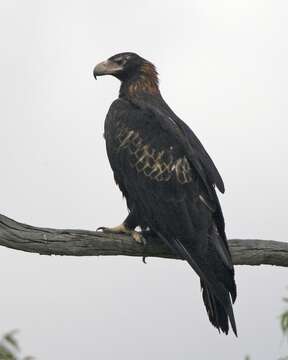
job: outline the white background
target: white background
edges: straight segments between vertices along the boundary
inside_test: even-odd
[[[105,115],[111,102],[118,96],[119,82],[111,77],[100,78],[96,83],[92,75],[93,65],[119,52],[133,51],[155,63],[160,74],[162,94],[174,111],[192,127],[214,160],[225,181],[226,193],[221,198],[229,238],[253,238],[283,240],[287,238],[287,90],[288,36],[287,1],[242,0],[116,1],[42,1],[1,0],[0,19],[0,142],[1,172],[0,183],[1,213],[20,221],[39,226],[94,229],[102,225],[116,225],[127,215],[126,206],[114,182],[107,158],[102,134]],[[0,248],[0,333],[15,328],[21,329],[20,340],[26,354],[35,355],[39,360],[118,359],[182,359],[243,359],[248,352],[254,360],[272,360],[288,352],[279,328],[279,315],[284,307],[281,299],[285,294],[288,283],[287,270],[274,267],[236,267],[239,296],[234,308],[240,337],[220,335],[209,323],[201,298],[198,278],[185,262],[150,258],[145,266],[140,259],[123,257],[89,258],[47,257]]]

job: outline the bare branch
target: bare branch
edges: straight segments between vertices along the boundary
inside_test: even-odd
[[[101,232],[81,230],[65,230],[35,227],[17,222],[3,215],[0,215],[0,245],[13,249],[48,255],[84,256],[117,255],[170,258],[177,259],[177,256],[158,239],[145,236],[147,240],[147,246],[140,245],[129,237],[124,235],[105,234]],[[234,239],[229,241],[229,245],[235,265],[256,265],[267,264],[288,267],[288,243],[283,242],[259,240],[242,240]]]

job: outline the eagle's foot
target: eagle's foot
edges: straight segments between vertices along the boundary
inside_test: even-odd
[[[131,235],[132,239],[141,244],[146,245],[146,240],[142,235],[141,233],[135,230],[130,229],[125,226],[125,224],[121,224],[119,225],[111,228],[105,227],[101,227],[97,228],[97,232],[98,230],[102,230],[105,233],[124,234]]]
[[[126,228],[124,224],[120,224],[120,225],[114,227],[108,228],[110,227],[101,227],[97,228],[97,232],[99,230],[101,230],[105,233],[110,233],[121,234],[128,233],[128,229]]]

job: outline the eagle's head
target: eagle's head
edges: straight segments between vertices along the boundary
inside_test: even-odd
[[[155,66],[150,62],[141,57],[135,53],[129,52],[124,52],[115,55],[104,61],[96,65],[93,72],[95,79],[99,76],[106,75],[111,75],[119,79],[122,83],[126,87],[130,89],[131,95],[133,91],[146,91],[153,92],[158,91],[158,76]]]

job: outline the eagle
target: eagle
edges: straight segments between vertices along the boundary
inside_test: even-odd
[[[225,232],[224,218],[215,188],[224,193],[224,183],[214,163],[190,127],[175,114],[162,97],[159,88],[158,74],[154,65],[134,52],[124,52],[113,56],[95,66],[93,73],[95,78],[105,75],[111,75],[120,80],[121,84],[118,98],[111,105],[105,120],[104,134],[108,158],[117,184],[126,200],[129,211],[128,215],[121,225],[112,228],[100,227],[105,232],[129,234],[136,242],[144,242],[143,235],[134,229],[138,227],[152,232],[181,257],[185,259],[199,276],[203,300],[211,323],[220,331],[228,334],[230,324],[237,337],[237,330],[232,305],[236,298],[236,286],[234,278],[234,270]]]

